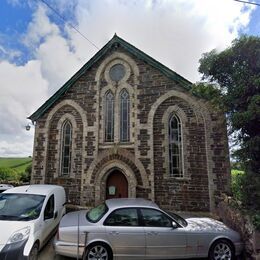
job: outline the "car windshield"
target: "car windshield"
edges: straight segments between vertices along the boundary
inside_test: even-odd
[[[0,196],[0,220],[26,221],[27,221],[38,218],[40,214],[45,197],[45,196],[41,195],[27,194],[15,194],[7,193],[9,194],[1,193]]]
[[[178,215],[174,213],[170,212],[167,212],[178,224],[184,227],[186,227],[188,225],[187,221]]]
[[[87,212],[87,215],[86,216],[89,221],[93,223],[95,223],[99,221],[106,213],[108,210],[107,204],[103,203]]]

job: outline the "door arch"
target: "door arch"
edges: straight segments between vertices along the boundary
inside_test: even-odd
[[[119,170],[117,169],[113,169],[109,174],[106,181],[106,199],[119,198],[128,198],[128,183],[127,179],[123,173]]]

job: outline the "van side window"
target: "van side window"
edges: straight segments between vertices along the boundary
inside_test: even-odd
[[[51,195],[51,196],[48,201],[45,208],[44,213],[44,220],[46,219],[50,219],[54,217],[54,195]]]

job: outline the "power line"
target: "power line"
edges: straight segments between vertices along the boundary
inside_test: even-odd
[[[260,6],[260,3],[256,3],[247,1],[239,0],[233,0],[235,1],[243,3],[248,4],[259,6]]]
[[[66,20],[60,13],[44,0],[39,0],[43,3],[57,15],[62,20],[66,23],[77,32],[86,40],[97,49],[99,50],[99,47],[98,47],[82,33],[72,24],[71,23],[66,21]]]

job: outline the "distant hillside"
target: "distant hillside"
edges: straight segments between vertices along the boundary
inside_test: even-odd
[[[28,165],[29,166],[32,162],[32,158],[27,157],[25,158],[4,158],[0,157],[0,168],[9,168],[13,169],[17,172],[24,172]]]

